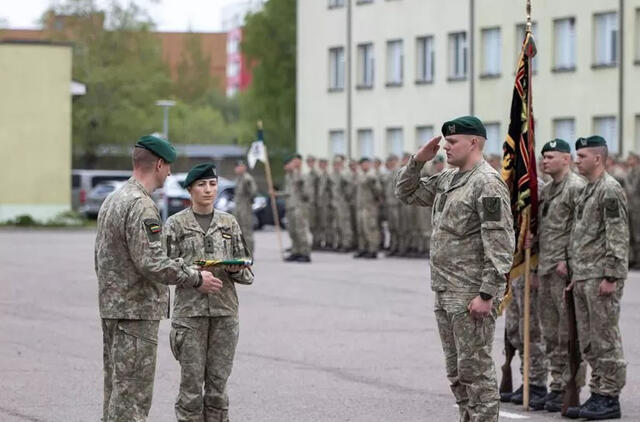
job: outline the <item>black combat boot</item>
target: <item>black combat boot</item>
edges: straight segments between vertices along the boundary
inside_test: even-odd
[[[579,417],[589,420],[621,419],[621,410],[619,400],[617,396],[606,396],[600,395],[600,399],[596,403],[591,406],[580,409]]]
[[[297,261],[297,260],[300,255],[298,254],[290,254],[288,257],[284,258],[284,261],[287,262],[293,262]]]
[[[530,385],[529,390],[529,403],[531,404],[534,400],[538,400],[546,396],[547,390],[546,386],[540,386]],[[510,401],[515,404],[522,405],[524,397],[523,390],[513,394]]]
[[[370,259],[377,259],[377,252],[369,252],[364,255],[363,254],[363,258]]]
[[[366,251],[359,251],[355,253],[353,257],[356,258],[360,258],[364,257],[367,253]]]
[[[576,419],[581,417],[581,412],[586,409],[590,409],[598,405],[596,404],[601,400],[602,396],[593,392],[590,397],[581,405],[576,407],[569,407],[566,412],[565,416],[572,419]]]
[[[552,399],[546,401],[544,405],[544,409],[550,412],[561,412],[564,400],[564,391],[553,391],[549,394],[555,393],[557,395]]]
[[[515,394],[522,394],[523,386],[521,385],[518,389],[513,392],[505,393],[500,393],[500,401],[503,402],[511,402],[511,397]]]
[[[546,403],[553,400],[557,398],[557,396],[563,393],[559,391],[553,391],[552,389],[549,393],[542,397],[533,399],[530,400],[530,407],[534,410],[541,410],[545,409]]]
[[[296,258],[295,262],[307,263],[311,263],[311,259],[309,255],[298,255],[297,260]]]

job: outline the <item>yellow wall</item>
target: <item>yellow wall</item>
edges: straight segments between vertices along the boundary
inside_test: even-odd
[[[20,214],[31,214],[34,218],[47,219],[62,211],[70,209],[71,137],[71,47],[62,45],[0,43],[0,125],[0,144],[2,152],[2,164],[0,170],[0,222]]]

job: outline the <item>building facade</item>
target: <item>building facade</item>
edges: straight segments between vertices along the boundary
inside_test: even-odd
[[[369,156],[383,157],[390,153],[412,152],[440,131],[443,121],[465,114],[475,114],[485,122],[488,132],[487,153],[501,154],[503,142],[507,132],[515,69],[525,32],[525,0],[300,0],[298,6],[297,145],[299,152],[325,156],[342,153],[352,157]],[[640,81],[640,0],[535,0],[532,18],[538,53],[533,63],[533,107],[536,120],[536,136],[538,148],[549,139],[560,137],[571,141],[580,136],[599,134],[606,138],[613,153],[623,155],[631,151],[640,151],[640,98],[634,94]]]
[[[22,215],[29,215],[33,218],[42,221],[49,220],[61,212],[70,210],[71,190],[71,116],[72,86],[71,73],[72,53],[70,45],[32,42],[13,43],[0,41],[0,131],[0,144],[8,155],[0,169],[0,179],[4,181],[0,186],[0,223]]]

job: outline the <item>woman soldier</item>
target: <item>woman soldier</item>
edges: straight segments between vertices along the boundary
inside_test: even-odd
[[[181,375],[180,390],[174,406],[178,422],[228,422],[228,396],[226,390],[227,379],[230,375],[239,334],[238,305],[235,283],[248,284],[253,283],[253,275],[249,267],[238,265],[207,267],[224,285],[219,291],[211,294],[203,294],[192,288],[177,288],[174,304],[170,340],[172,352],[181,365]],[[166,223],[167,251],[170,258],[180,257],[186,262],[206,260],[250,259],[250,252],[246,246],[236,219],[230,214],[214,209],[218,181],[215,164],[199,164],[191,169],[182,185],[190,192],[192,206],[170,217]]]

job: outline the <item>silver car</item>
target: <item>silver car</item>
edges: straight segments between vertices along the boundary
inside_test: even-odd
[[[88,218],[97,218],[100,207],[108,195],[119,188],[127,182],[125,181],[115,180],[99,182],[93,189],[91,189],[85,200],[84,205],[81,206],[79,211]]]

